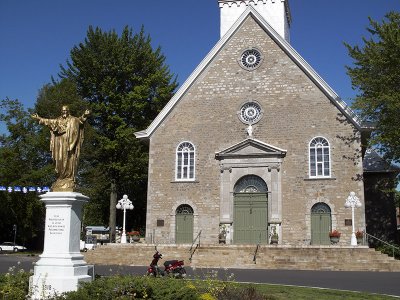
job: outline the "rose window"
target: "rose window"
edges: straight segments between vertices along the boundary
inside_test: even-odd
[[[243,52],[240,59],[240,63],[242,67],[248,70],[253,70],[257,68],[260,64],[262,60],[262,56],[260,52],[256,49],[248,49]]]
[[[248,102],[244,104],[243,104],[240,110],[240,118],[243,123],[248,124],[253,124],[259,121],[261,117],[262,113],[262,112],[261,108],[259,104],[255,102]]]

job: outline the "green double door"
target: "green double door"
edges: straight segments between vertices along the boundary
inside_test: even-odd
[[[267,193],[236,193],[234,196],[234,227],[233,242],[236,244],[250,244],[267,243],[268,211]]]

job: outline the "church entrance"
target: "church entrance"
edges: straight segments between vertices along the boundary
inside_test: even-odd
[[[181,205],[177,208],[176,213],[176,244],[191,244],[193,241],[193,223],[194,218],[193,215],[194,213],[192,207],[188,205]]]
[[[249,175],[248,176],[242,177],[235,186],[234,201],[234,215],[233,230],[234,228],[233,241],[236,244],[248,244],[267,243],[268,214],[267,185],[259,176]]]
[[[314,205],[311,209],[311,245],[330,245],[329,233],[331,229],[331,212],[330,207],[326,204],[321,202]]]

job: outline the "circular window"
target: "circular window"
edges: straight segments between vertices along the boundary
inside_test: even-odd
[[[240,64],[244,69],[249,70],[253,70],[257,68],[260,64],[263,58],[261,54],[257,49],[251,48],[252,49],[248,49],[243,52],[240,58]]]
[[[243,104],[241,108],[240,109],[239,116],[242,122],[246,124],[254,124],[258,122],[261,118],[262,114],[262,110],[259,104],[255,102],[248,102],[244,104]]]

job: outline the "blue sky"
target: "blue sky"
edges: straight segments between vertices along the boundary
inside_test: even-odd
[[[114,29],[119,33],[125,25],[131,26],[136,33],[144,24],[146,33],[151,35],[153,46],[160,46],[173,73],[177,74],[179,83],[183,83],[189,75],[217,42],[219,38],[219,11],[217,0],[156,0],[150,1],[128,0],[73,0],[65,1],[43,0],[30,1],[14,0],[0,0],[0,99],[7,97],[20,100],[28,107],[32,107],[35,102],[39,89],[45,84],[50,82],[51,76],[57,76],[60,64],[64,64],[68,58],[70,49],[84,39],[89,25],[98,26],[104,30]],[[361,44],[361,37],[367,35],[368,16],[380,21],[389,10],[400,11],[400,0],[338,0],[334,1],[314,0],[290,0],[290,5],[293,22],[291,29],[291,44],[348,104],[354,93],[344,67],[352,63],[343,44],[344,40],[351,44]],[[5,127],[0,123],[0,133]]]

